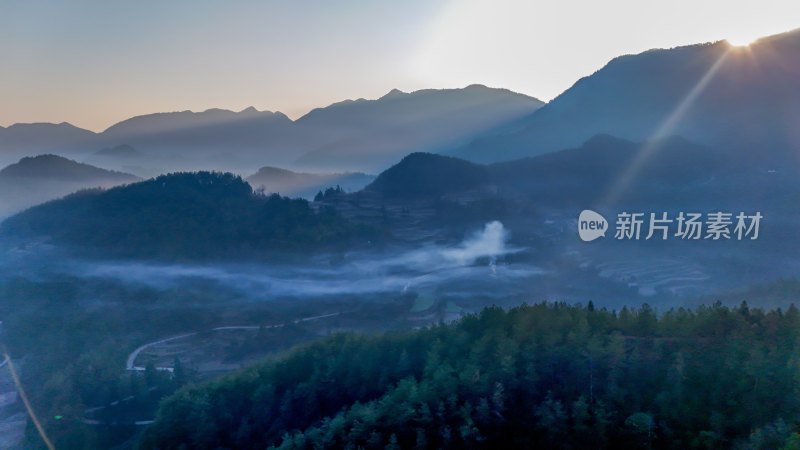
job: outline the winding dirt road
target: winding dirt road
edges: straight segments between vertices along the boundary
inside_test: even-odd
[[[150,347],[172,341],[194,336],[201,332],[192,332],[162,339],[141,345],[128,355],[126,362],[126,370],[131,371],[144,371],[145,367],[135,365],[135,361],[141,352]],[[297,319],[293,321],[285,323],[270,325],[259,326],[255,325],[227,326],[214,327],[210,331],[216,332],[220,331],[243,330],[257,330],[261,328],[267,329],[271,329],[283,327],[288,323],[299,323],[337,316],[345,313],[343,312],[337,312],[335,313],[313,316]],[[156,370],[168,371],[172,371],[173,367],[156,367]]]

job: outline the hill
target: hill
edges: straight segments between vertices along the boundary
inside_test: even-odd
[[[136,177],[128,174],[107,170],[81,163],[56,155],[49,154],[32,157],[24,157],[18,162],[0,170],[0,178],[8,179],[13,178],[43,179],[50,180],[82,182],[89,183],[99,181],[109,181],[121,183],[137,181]]]
[[[703,194],[720,187],[721,177],[732,165],[720,151],[697,144],[678,136],[638,143],[603,134],[595,136],[578,147],[523,159],[489,165],[494,183],[502,187],[504,192],[511,195],[529,194],[539,203],[563,207],[595,205],[605,201],[619,202],[646,199],[655,203],[675,202],[678,195],[696,200]],[[614,192],[618,187],[624,192]],[[629,172],[636,165],[636,170]]]
[[[185,388],[162,403],[154,424],[146,430],[141,449],[218,448],[267,448],[292,449],[329,448],[443,448],[639,448],[672,449],[720,447],[737,448],[779,448],[800,438],[794,431],[800,407],[796,397],[798,369],[794,363],[800,319],[797,309],[765,311],[744,305],[731,309],[719,305],[656,312],[648,306],[616,312],[594,308],[591,303],[587,307],[562,304],[538,304],[505,311],[494,307],[450,325],[375,337],[339,335],[295,351],[284,357],[205,385]]]
[[[548,104],[521,121],[522,127],[519,131],[479,139],[450,153],[473,161],[490,162],[509,160],[577,146],[594,135],[604,133],[635,141],[653,140],[676,133],[701,144],[723,147],[740,158],[757,161],[798,160],[787,150],[797,143],[794,124],[800,110],[800,30],[762,39],[747,47],[734,47],[724,41],[714,43],[651,51],[616,58],[595,73],[580,80]]]
[[[165,259],[246,258],[264,257],[274,251],[291,250],[306,250],[334,243],[343,243],[369,230],[351,224],[329,210],[313,211],[305,200],[255,194],[249,184],[233,174],[199,172],[164,175],[142,182],[106,190],[82,192],[32,208],[0,223],[0,235],[5,237],[28,238],[49,237],[56,243],[93,256],[153,258]]]
[[[0,170],[0,218],[40,203],[67,195],[78,190],[99,187],[110,187],[137,181],[140,179],[130,174],[107,170],[54,155],[41,155],[34,157],[26,157]]]
[[[452,157],[423,153],[414,153],[380,174],[364,191],[377,194],[387,198],[421,198],[434,199],[447,194],[455,194],[494,187],[500,196],[525,197],[536,203],[566,207],[577,205],[587,206],[604,200],[622,180],[627,181],[623,199],[648,196],[665,199],[677,193],[689,193],[694,196],[720,185],[708,182],[715,176],[720,176],[733,168],[719,151],[699,145],[677,136],[649,142],[637,143],[607,135],[596,135],[578,147],[502,163],[483,165]],[[631,174],[626,173],[633,164],[641,166]],[[715,182],[724,181],[718,177]]]
[[[269,193],[277,193],[294,197],[312,198],[320,191],[333,186],[339,186],[345,191],[349,192],[359,190],[371,182],[375,176],[359,173],[312,173],[296,172],[276,167],[264,166],[245,180],[256,189],[262,189]]]
[[[395,198],[409,198],[420,197],[435,198],[443,194],[477,188],[487,184],[490,180],[489,172],[485,167],[455,158],[425,153],[414,153],[403,158],[400,162],[381,173],[373,182],[366,187],[365,191],[374,192],[386,197]]]

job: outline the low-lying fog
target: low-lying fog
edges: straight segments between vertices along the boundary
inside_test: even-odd
[[[562,239],[563,246],[532,243],[523,247],[511,242],[529,242],[520,230],[514,241],[508,228],[498,221],[493,221],[448,244],[428,243],[415,247],[398,247],[315,255],[304,258],[258,263],[207,263],[183,264],[162,262],[76,259],[45,243],[7,244],[0,251],[0,280],[20,277],[34,281],[56,280],[65,277],[93,282],[114,281],[136,287],[187,293],[194,291],[229,293],[245,301],[264,301],[294,298],[323,298],[327,296],[375,295],[388,300],[407,293],[438,297],[454,297],[509,304],[542,301],[594,302],[599,305],[613,308],[645,302],[666,307],[681,305],[699,298],[703,299],[789,276],[798,270],[798,261],[784,255],[786,246],[773,251],[766,251],[746,242],[717,243],[632,245],[611,241],[588,244]]]
[[[159,289],[173,289],[187,283],[202,281],[215,283],[255,299],[268,299],[272,297],[293,297],[379,293],[403,293],[410,290],[431,289],[447,285],[448,293],[454,295],[493,294],[502,286],[504,294],[518,290],[513,287],[513,281],[530,279],[544,273],[540,268],[526,263],[508,263],[504,257],[522,250],[509,245],[509,233],[501,222],[493,221],[466,237],[462,242],[447,246],[430,244],[411,250],[371,252],[354,252],[343,255],[318,255],[301,264],[172,264],[166,263],[74,260],[60,263],[49,262],[59,258],[38,262],[37,274],[66,275],[90,278],[110,278]],[[4,273],[10,275],[32,265],[20,261],[35,261],[34,251],[16,249],[9,252]]]

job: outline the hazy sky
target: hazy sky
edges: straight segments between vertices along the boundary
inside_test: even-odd
[[[800,3],[796,0],[669,0],[552,0],[542,1],[488,0],[405,0],[401,1],[331,0],[237,1],[209,0],[49,0],[0,0],[0,126],[16,122],[63,121],[98,131],[126,117],[157,111],[200,110],[216,107],[238,110],[253,105],[259,109],[279,110],[294,118],[313,108],[348,98],[377,98],[394,87],[405,91],[431,87],[461,87],[474,83],[507,88],[548,101],[616,56],[645,50],[729,38],[739,42],[800,27]]]

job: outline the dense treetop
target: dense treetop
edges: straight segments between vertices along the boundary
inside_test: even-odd
[[[229,173],[199,172],[164,175],[144,182],[106,190],[83,191],[30,209],[0,224],[0,233],[7,236],[50,237],[55,242],[111,256],[194,258],[260,255],[271,250],[306,249],[314,246],[346,241],[371,230],[351,224],[331,210],[314,211],[306,200],[256,194],[240,177]]]
[[[140,446],[146,449],[279,448],[283,449],[509,448],[796,448],[800,437],[793,431],[800,416],[798,344],[800,317],[796,309],[765,311],[743,305],[732,309],[718,304],[693,310],[675,309],[659,315],[647,305],[635,310],[614,311],[562,304],[538,304],[508,310],[489,308],[454,324],[376,337],[343,334],[294,351],[287,357],[205,385],[183,389],[163,403],[154,425],[146,431]]]

